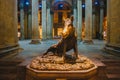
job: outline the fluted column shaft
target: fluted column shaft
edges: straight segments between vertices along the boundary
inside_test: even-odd
[[[85,0],[85,5],[86,3],[85,10],[85,36],[84,43],[92,43],[92,0]]]
[[[73,23],[74,27],[78,28],[77,27],[77,7],[76,3],[77,5],[77,0],[75,0],[73,3],[73,13],[74,19]]]
[[[46,0],[42,0],[42,40],[48,39],[47,38],[47,28],[46,30],[47,26],[47,22],[46,24],[47,19],[46,16],[47,18],[46,10],[47,12],[46,4]]]
[[[52,16],[50,8],[51,7],[50,4],[51,6],[50,2],[48,2],[47,15],[47,39],[52,39],[52,27],[53,27],[52,23],[53,25],[52,21],[51,21],[53,16]]]
[[[20,31],[21,35],[20,39],[23,40],[24,38],[24,0],[21,0],[20,5]]]
[[[0,15],[0,52],[1,56],[3,52],[3,55],[6,51],[6,54],[8,50],[9,52],[15,50],[17,50],[18,43],[17,30],[18,32],[17,28],[18,24],[17,20],[18,22],[17,15],[17,0],[3,0],[5,1],[0,0],[0,12],[1,10]],[[4,50],[8,49],[7,50],[7,51]]]
[[[77,13],[78,17],[77,18],[78,22],[77,20],[77,36],[78,40],[82,40],[82,0],[77,0],[77,11],[78,9]]]
[[[40,43],[40,40],[39,29],[38,16],[38,0],[32,0],[32,39],[31,43],[35,44]]]
[[[107,30],[108,34],[107,32],[108,39],[107,37],[107,42],[111,44],[120,45],[120,32],[119,34],[120,30],[120,26],[119,28],[120,21],[119,23],[120,18],[119,13],[120,15],[120,10],[119,12],[120,7],[117,7],[120,5],[120,1],[119,0],[113,1],[115,0],[112,0],[108,1],[108,11],[107,12],[108,16],[107,21],[108,21]],[[112,3],[116,3],[117,4],[112,4]]]
[[[100,32],[99,30],[100,38],[98,39],[103,39],[103,24],[104,12],[104,4],[102,0],[100,3]]]
[[[120,0],[108,0],[107,3],[107,9],[108,7],[107,12],[107,43],[105,47],[105,50],[110,53],[115,54],[120,56],[119,52],[120,54],[120,21],[119,23],[120,19],[120,15],[119,17],[120,12],[119,8],[120,10],[119,4],[120,6]]]

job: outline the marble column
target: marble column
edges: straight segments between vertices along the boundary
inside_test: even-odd
[[[30,2],[28,10],[28,39],[31,39],[32,37],[32,3],[31,5],[32,1],[33,0],[30,0]]]
[[[94,8],[92,15],[92,34],[93,36],[91,37],[95,39],[96,37],[96,17],[95,10]]]
[[[120,56],[120,12],[119,8],[120,10],[119,4],[120,6],[120,0],[107,0],[107,23],[108,21],[107,26],[107,43],[105,47],[105,51],[106,51],[113,54],[118,55]]]
[[[93,43],[92,38],[92,0],[85,0],[85,38],[83,42],[84,43],[90,44]]]
[[[21,0],[20,5],[20,31],[21,35],[20,39],[23,40],[24,40],[24,0]]]
[[[103,25],[104,13],[104,2],[102,0],[100,3],[100,28],[99,35],[100,33],[99,39],[101,39],[102,41],[103,37]]]
[[[46,30],[47,26],[47,22],[46,24],[47,19],[46,16],[47,18],[46,10],[47,12],[46,4],[46,0],[42,0],[42,40],[46,40],[47,38],[47,28]]]
[[[77,18],[78,22],[77,20],[77,36],[78,40],[80,40],[81,42],[82,38],[82,0],[77,0],[77,11],[78,9],[77,13],[78,17]]]
[[[53,25],[54,21],[52,20],[54,20],[53,16],[54,18],[54,14],[55,13],[51,12],[51,25],[50,23],[51,27],[50,26],[51,30],[51,38],[53,38]]]
[[[74,19],[73,24],[76,29],[77,27],[77,5],[75,4],[77,4],[76,0],[72,3],[74,3],[73,6],[73,13]]]
[[[38,16],[38,0],[32,0],[32,37],[31,44],[36,44],[40,43],[40,40],[39,29]]]
[[[52,16],[50,10],[50,2],[48,2],[47,15],[47,39],[52,39],[52,27],[53,27],[51,22],[52,18]]]
[[[18,22],[17,15],[17,0],[3,0],[5,1],[0,0],[0,12],[1,10],[0,15],[0,56],[7,54],[9,51],[11,55],[12,54],[15,53],[11,51],[17,51],[19,49],[18,40],[17,34],[18,30],[17,29],[18,24],[17,20]]]
[[[99,29],[100,25],[98,24],[100,24],[99,19],[100,21],[100,14],[98,9],[96,12],[95,22],[96,30],[96,38],[99,39]]]
[[[27,10],[25,10],[24,19],[24,39],[27,39],[27,35],[28,31],[27,32],[28,26],[28,16],[27,12],[28,14]]]
[[[29,10],[28,17],[28,39],[31,39],[32,37],[32,19],[31,10]]]

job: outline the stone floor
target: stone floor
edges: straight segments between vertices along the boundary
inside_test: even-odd
[[[6,56],[8,57],[4,57],[4,59],[17,59],[30,60],[35,57],[40,55],[46,51],[50,46],[58,42],[60,40],[54,39],[56,40],[51,40],[41,41],[41,44],[29,44],[30,42],[30,40],[27,40],[19,41],[20,46],[23,50],[18,54],[13,56],[14,55]],[[107,59],[119,59],[120,61],[120,57],[115,56],[107,53],[105,53],[103,49],[106,43],[105,41],[99,40],[93,40],[94,43],[89,45],[85,44],[81,43],[83,42],[78,42],[78,50],[80,55],[83,55],[89,57],[87,58],[92,58],[100,60]],[[70,53],[69,54],[73,53],[73,50],[70,51],[66,53]]]

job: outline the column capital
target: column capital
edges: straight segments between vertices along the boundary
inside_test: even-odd
[[[19,9],[24,9],[24,3],[22,1],[19,6],[21,8]]]
[[[104,3],[105,2],[101,0],[100,3],[100,8],[104,8],[105,7]]]
[[[92,13],[92,14],[96,14],[95,8],[93,8]]]
[[[73,1],[73,8],[77,8],[77,1],[75,1],[77,0]]]

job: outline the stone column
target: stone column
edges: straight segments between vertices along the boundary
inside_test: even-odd
[[[38,0],[32,0],[32,38],[31,43],[34,44],[40,43],[40,39],[39,30],[38,17]]]
[[[28,12],[28,39],[31,39],[32,37],[32,12],[31,14],[32,8],[32,4],[31,6],[32,0],[30,0],[30,2]]]
[[[27,39],[28,37],[28,13],[27,6],[25,11],[24,18],[24,39]]]
[[[28,39],[31,39],[32,37],[32,19],[31,10],[29,10],[28,17]]]
[[[75,4],[77,4],[76,0],[73,2],[73,10],[74,22],[73,23],[74,27],[78,28],[77,27],[77,5]]]
[[[9,51],[11,55],[11,53],[15,53],[11,51],[17,51],[19,48],[18,42],[17,31],[18,31],[17,28],[18,24],[17,20],[18,22],[17,15],[17,0],[3,0],[5,1],[0,0],[0,12],[1,10],[0,15],[0,56],[7,54],[8,54]]]
[[[107,23],[108,21],[107,25],[108,23],[107,28],[107,43],[105,47],[105,51],[106,51],[113,54],[118,55],[120,56],[119,52],[120,54],[120,12],[119,8],[120,10],[119,4],[120,6],[120,0],[107,0],[107,9],[108,7],[107,12]]]
[[[47,38],[47,28],[46,30],[47,26],[47,22],[46,24],[47,19],[45,18],[47,17],[46,10],[47,12],[46,7],[46,0],[42,0],[42,40],[46,40]]]
[[[100,21],[100,17],[99,10],[97,10],[96,13],[95,21],[96,31],[96,38],[99,39],[99,29],[100,25],[98,24],[100,24],[99,19]]]
[[[51,20],[52,17],[50,8],[51,6],[50,7],[50,2],[48,2],[47,15],[47,39],[52,39],[52,27],[53,27],[51,22],[52,18]]]
[[[92,16],[92,34],[93,36],[91,37],[95,39],[96,37],[96,18],[95,9],[93,9]]]
[[[77,13],[78,11],[77,16],[78,14],[77,21],[78,19],[77,24],[77,36],[78,40],[80,40],[81,42],[82,38],[82,0],[77,0],[77,11],[78,9]]]
[[[85,0],[85,5],[86,3],[85,10],[85,38],[83,42],[84,43],[88,43],[89,44],[93,43],[92,38],[92,0]]]
[[[51,10],[51,25],[50,23],[51,27],[51,38],[53,38],[53,22],[54,24],[53,18],[54,20],[53,16],[54,18],[54,14]]]
[[[24,40],[24,0],[21,0],[20,3],[20,31],[21,35],[20,39],[23,40]]]
[[[104,2],[102,0],[100,3],[100,29],[99,33],[100,35],[99,39],[103,39],[103,24],[104,12]]]

